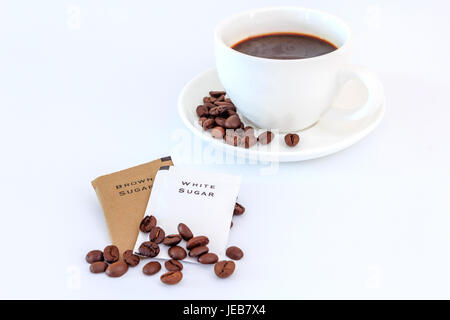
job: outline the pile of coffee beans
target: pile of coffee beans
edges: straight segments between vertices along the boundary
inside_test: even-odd
[[[180,260],[184,259],[188,256],[196,259],[200,264],[214,264],[214,271],[218,278],[226,278],[233,274],[235,267],[235,263],[230,260],[219,261],[217,254],[210,252],[208,247],[209,241],[208,237],[201,235],[195,236],[188,226],[182,222],[177,225],[178,234],[172,234],[166,235],[163,229],[157,225],[157,219],[153,216],[145,216],[141,222],[139,227],[140,231],[149,234],[149,241],[146,241],[141,244],[136,254],[131,250],[126,250],[123,254],[121,260],[119,249],[114,245],[109,245],[105,247],[103,251],[99,250],[91,250],[86,256],[86,260],[90,265],[90,271],[93,273],[101,273],[105,272],[109,277],[119,277],[123,275],[127,272],[129,267],[134,267],[139,264],[141,257],[152,258],[157,257],[160,252],[160,243],[168,247],[168,253],[171,258],[163,264],[168,271],[160,276],[161,282],[171,285],[179,283],[183,277],[183,265]],[[144,265],[142,272],[146,275],[156,275],[162,268],[160,262],[156,261],[151,261]],[[240,260],[244,254],[242,250],[235,246],[231,246],[226,251],[227,257],[233,260]],[[245,208],[240,204],[236,202],[233,215],[241,215],[245,212]],[[183,240],[185,243],[185,248],[179,245]],[[232,221],[230,228],[234,225]]]
[[[250,148],[258,142],[263,145],[270,144],[274,138],[274,134],[270,131],[263,132],[256,137],[254,128],[250,126],[245,126],[237,113],[237,108],[230,99],[226,97],[226,91],[210,91],[208,96],[204,96],[202,105],[197,106],[196,112],[199,119],[199,123],[205,131],[209,131],[214,139],[223,139],[227,144],[238,147]],[[299,138],[298,134],[289,133],[285,135],[285,143],[290,147],[295,147],[299,142]]]
[[[132,250],[128,250],[123,253],[123,260],[120,260],[120,256],[119,249],[114,245],[107,245],[103,251],[99,250],[93,250],[89,252],[86,256],[86,260],[90,265],[90,271],[93,273],[101,273],[105,272],[108,276],[113,277],[119,277],[127,272],[129,266],[134,267],[139,263],[140,259],[137,255],[133,254]]]

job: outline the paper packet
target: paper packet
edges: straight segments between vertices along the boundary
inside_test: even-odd
[[[209,237],[209,252],[215,253],[224,258],[227,245],[232,217],[241,182],[241,177],[220,173],[209,172],[177,167],[170,167],[165,170],[158,171],[145,215],[152,215],[156,217],[158,225],[164,230],[166,235],[178,233],[177,227],[179,223],[185,223],[191,230],[195,236],[203,235]],[[134,251],[137,252],[141,243],[149,240],[149,234],[140,232]],[[170,259],[167,252],[169,247],[161,243],[159,255],[155,258]],[[196,259],[189,257],[182,261],[197,262]],[[182,241],[179,245],[185,248],[186,241]]]
[[[174,166],[171,157],[164,157],[154,161],[133,167],[110,174],[99,177],[92,181],[92,184],[102,207],[107,226],[112,244],[116,245],[121,253],[129,249],[133,249],[139,232],[139,225],[145,212],[156,174],[161,167],[165,167]]]

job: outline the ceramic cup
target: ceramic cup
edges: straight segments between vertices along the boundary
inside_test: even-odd
[[[374,113],[381,104],[383,97],[382,85],[374,74],[365,68],[349,64],[351,45],[351,32],[347,24],[337,17],[320,11],[296,7],[274,7],[254,10],[237,14],[223,21],[215,30],[215,48],[216,62],[219,78],[228,95],[245,117],[259,127],[277,129],[283,132],[298,131],[312,126],[322,118],[344,117],[350,120],[359,120]],[[241,53],[230,47],[236,43],[249,37],[274,32],[295,32],[313,35],[333,43],[339,49],[324,55],[305,59],[279,60],[256,57]],[[346,82],[355,78],[361,79],[368,91],[368,100],[360,108],[349,110],[331,108],[333,100]]]

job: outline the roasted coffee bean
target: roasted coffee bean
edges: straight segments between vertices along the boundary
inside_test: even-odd
[[[183,264],[177,260],[173,259],[172,259],[165,262],[165,266],[168,271],[181,271],[183,268]]]
[[[141,255],[148,257],[155,257],[159,254],[160,250],[159,246],[155,243],[150,241],[146,241],[141,244],[138,250]]]
[[[111,277],[120,277],[125,274],[128,270],[128,264],[123,261],[118,261],[114,263],[109,265],[106,270],[106,274]]]
[[[218,260],[218,256],[214,253],[207,253],[200,255],[198,258],[198,262],[202,263],[203,264],[213,264],[217,262]]]
[[[145,233],[146,233],[150,232],[151,229],[156,226],[157,221],[155,217],[152,215],[150,216],[145,216],[143,220],[141,221],[140,226],[140,230]]]
[[[300,137],[296,134],[286,134],[284,140],[285,138],[285,142],[288,146],[292,147],[296,146],[299,142]]]
[[[140,260],[140,257],[134,254],[132,250],[126,250],[123,254],[123,259],[128,265],[133,267],[139,264]]]
[[[90,272],[93,273],[104,273],[108,266],[108,264],[103,261],[95,261],[97,262],[93,262],[90,266]]]
[[[161,276],[160,278],[163,283],[170,285],[176,284],[181,281],[183,276],[181,271],[170,271],[162,275]]]
[[[231,259],[236,260],[240,260],[243,256],[244,255],[243,251],[239,248],[235,246],[230,246],[226,251],[226,255]]]
[[[165,237],[165,233],[163,229],[159,227],[155,227],[151,229],[149,237],[149,240],[153,242],[158,244],[162,242],[163,241]]]
[[[240,127],[241,123],[241,121],[238,115],[235,114],[228,117],[225,122],[225,127],[228,129],[236,129]]]
[[[222,117],[215,117],[215,122],[218,126],[223,127],[225,126],[225,123],[226,119]]]
[[[223,139],[223,138],[225,134],[225,129],[219,126],[216,127],[211,130],[211,134],[214,138],[219,139]]]
[[[253,127],[251,126],[247,126],[243,128],[244,132],[244,133],[249,134],[250,134],[254,135],[254,131],[255,131]]]
[[[198,123],[202,126],[204,121],[208,119],[209,118],[204,117],[200,117]]]
[[[202,124],[202,127],[205,131],[210,129],[214,127],[215,123],[215,120],[211,118],[207,118],[209,119],[204,120]]]
[[[179,246],[172,246],[168,251],[169,256],[173,259],[178,260],[183,260],[187,255],[186,251],[181,247]]]
[[[209,111],[207,106],[203,105],[199,105],[198,107],[197,105],[196,112],[199,117],[200,117],[208,115]]]
[[[182,239],[180,235],[178,234],[171,234],[166,236],[163,241],[163,244],[170,246],[172,246],[176,245],[181,242]]]
[[[225,99],[225,94],[224,94],[220,96],[219,96],[216,101],[224,101]]]
[[[262,133],[258,136],[258,140],[262,145],[270,144],[273,139],[274,135],[271,131],[267,131]]]
[[[201,255],[204,254],[208,253],[209,249],[207,246],[197,246],[199,247],[194,247],[191,251],[190,249],[189,256],[192,257],[196,257]]]
[[[205,106],[208,108],[208,112],[209,114],[209,110],[212,108],[216,107],[216,105],[212,103],[205,103],[204,106]]]
[[[89,252],[88,253],[85,258],[87,262],[91,264],[95,262],[103,261],[104,260],[103,253],[101,250],[93,250]]]
[[[243,139],[244,146],[245,148],[249,148],[253,146],[257,143],[257,138],[252,134],[246,134]]]
[[[191,240],[189,239],[193,238],[193,234],[191,230],[190,230],[188,226],[183,223],[179,223],[177,229],[182,238],[186,241]]]
[[[226,98],[225,101],[228,102],[232,103],[231,99],[230,98]]]
[[[118,261],[120,257],[119,251],[116,245],[110,245],[105,247],[103,252],[104,260],[109,263],[112,263]]]
[[[161,264],[155,260],[144,265],[142,272],[146,275],[153,275],[157,273],[161,270]]]
[[[234,104],[224,101],[217,101],[213,103],[215,104],[213,105],[218,106],[223,106],[227,108],[229,110],[235,111],[237,110],[235,106],[234,105]]]
[[[204,97],[203,100],[204,103],[211,103],[211,97]]]
[[[211,116],[215,116],[215,117],[226,114],[230,108],[231,107],[225,106],[215,106],[209,110],[209,115]]]
[[[217,98],[223,95],[226,95],[226,92],[224,91],[210,91],[209,93],[211,97]]]
[[[229,261],[224,260],[217,262],[214,267],[215,274],[220,278],[226,278],[228,277],[234,272],[235,268],[235,264],[233,261]]]
[[[242,142],[242,140],[240,136],[236,133],[235,132],[231,133],[227,132],[230,130],[227,130],[225,135],[224,138],[225,142],[230,145],[235,146],[240,146]]]
[[[186,244],[186,248],[189,250],[199,246],[204,246],[208,244],[209,243],[209,239],[205,236],[198,236],[191,238]]]
[[[245,212],[245,208],[240,204],[236,202],[233,214],[236,215],[241,215]]]

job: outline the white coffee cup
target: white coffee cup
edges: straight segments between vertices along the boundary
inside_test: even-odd
[[[349,64],[351,40],[351,32],[347,24],[337,17],[320,11],[296,7],[276,7],[253,10],[237,14],[223,21],[215,30],[215,49],[217,70],[221,82],[228,95],[243,115],[260,128],[277,129],[283,132],[290,132],[305,129],[312,126],[324,117],[334,118],[341,117],[351,120],[359,120],[374,113],[381,104],[384,96],[382,85],[374,74],[365,68]],[[274,32],[295,32],[313,35],[326,40],[337,46],[337,50],[324,55],[305,59],[281,60],[256,57],[236,51],[230,47],[248,37]],[[345,110],[331,107],[333,100],[347,80],[359,78],[368,89],[368,98],[365,104],[356,110]]]

